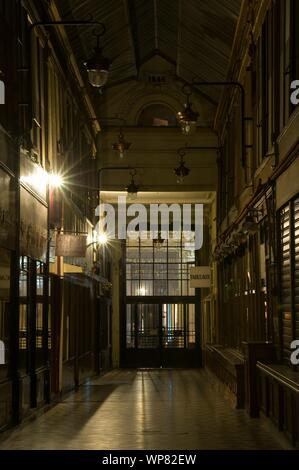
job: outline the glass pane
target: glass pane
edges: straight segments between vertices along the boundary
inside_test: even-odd
[[[44,292],[44,280],[43,276],[37,275],[36,280],[36,295],[38,296],[42,296]]]
[[[182,264],[182,278],[184,279],[188,279],[188,265],[186,264]]]
[[[137,305],[137,347],[140,349],[157,348],[159,345],[159,305]]]
[[[167,281],[165,280],[161,280],[157,281],[154,281],[154,295],[156,296],[160,296],[167,295]]]
[[[146,232],[146,235],[145,232],[141,232],[140,245],[144,247],[154,248],[153,247],[153,241],[150,237],[150,232]],[[144,237],[146,236],[147,238]]]
[[[135,346],[135,328],[134,307],[133,305],[127,305],[126,314],[126,347],[129,348],[134,348]]]
[[[131,289],[132,284],[131,281],[127,281],[126,284],[126,294],[127,296],[131,296],[132,294],[132,287]]]
[[[136,296],[140,295],[139,292],[139,281],[131,281],[131,294],[132,296]]]
[[[155,263],[167,263],[167,247],[162,247],[160,248],[155,248],[154,253],[154,257]]]
[[[141,247],[140,252],[140,261],[143,263],[152,263],[153,261],[153,251],[152,247]]]
[[[131,236],[131,232],[128,232],[127,243],[127,247],[138,247],[139,245],[139,239],[135,239],[135,237]]]
[[[153,281],[145,281],[141,280],[140,283],[140,287],[137,295],[142,296],[149,296],[153,295]]]
[[[20,272],[19,285],[19,291],[20,297],[27,297],[27,291],[28,283],[27,278],[28,280],[28,276],[27,272],[22,271]]]
[[[132,276],[131,271],[131,267],[132,265],[130,264],[126,264],[126,279],[131,279]]]
[[[26,350],[27,348],[27,305],[25,304],[21,304],[19,310],[19,349],[22,350]]]
[[[132,242],[129,242],[127,248],[127,267],[126,269],[127,281],[135,281],[127,285],[127,295],[138,296],[146,296],[153,295],[157,296],[170,295],[194,295],[194,289],[190,290],[188,284],[190,268],[195,265],[195,253],[192,249],[192,242],[190,246],[182,246],[182,240],[171,238],[162,245],[153,244],[152,240],[139,240],[140,248],[132,246]],[[183,287],[183,293],[181,287],[180,279],[185,281]]]
[[[171,232],[168,241],[168,246],[171,247],[176,247],[181,245],[181,237],[179,233]]]
[[[179,280],[171,280],[173,281],[168,281],[168,295],[174,296],[178,296],[182,295],[181,288],[181,281]]]
[[[139,264],[134,264],[130,265],[131,267],[131,279],[137,279],[135,280],[139,279],[140,275],[139,270]]]
[[[171,263],[180,263],[181,261],[181,247],[176,247],[178,248],[173,247],[169,247],[168,254],[168,262]]]
[[[162,332],[163,330],[162,344],[164,348],[184,348],[184,304],[164,304],[162,308]]]
[[[40,303],[38,303],[36,307],[36,347],[37,349],[41,349],[42,347],[43,327],[43,305]]]
[[[22,270],[27,271],[28,269],[28,258],[23,256],[21,257],[20,258],[20,270]]]
[[[127,262],[135,263],[139,263],[139,249],[137,248],[127,248],[126,253],[126,258]]]
[[[188,280],[183,280],[182,283],[182,295],[187,296],[194,296],[195,294],[195,289],[190,287],[190,284]]]
[[[186,322],[187,326],[186,339],[186,346],[189,348],[195,348],[195,338],[196,340],[195,331],[195,306],[196,305],[191,304],[187,305],[187,313]]]
[[[141,264],[140,267],[140,279],[153,279],[153,264]]]
[[[181,277],[181,265],[179,264],[169,264],[168,267],[168,279],[180,279]]]
[[[154,275],[155,279],[167,279],[167,264],[155,264],[155,270]]]
[[[38,261],[37,263],[36,261],[36,269],[38,274],[44,274],[45,272],[45,267],[44,263]]]
[[[183,248],[182,253],[182,262],[195,262],[195,251],[193,250]]]

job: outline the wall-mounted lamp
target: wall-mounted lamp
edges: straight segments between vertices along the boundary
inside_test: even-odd
[[[102,232],[103,233],[98,234],[97,239],[97,243],[103,246],[104,245],[106,245],[108,241],[108,237],[107,237],[106,233]]]
[[[257,218],[260,213],[263,214],[263,210],[253,208],[248,211],[248,212],[242,225],[242,228],[245,233],[251,235],[255,234],[258,230],[259,224],[258,226]]]
[[[135,175],[136,177],[136,170],[135,170],[131,172],[131,180],[129,184],[126,188],[127,194],[128,194],[128,198],[132,200],[137,198],[137,195],[139,190],[139,186],[136,185],[134,178]]]
[[[189,175],[190,171],[190,169],[185,166],[184,155],[185,157],[185,152],[181,151],[178,152],[180,156],[180,163],[178,167],[176,168],[174,168],[174,172],[177,178],[177,183],[179,184],[183,184],[184,182],[184,178]]]
[[[97,21],[90,19],[92,20],[83,20],[49,21],[41,21],[33,23],[29,26],[31,31],[37,27],[43,26],[44,27],[54,27],[59,26],[70,27],[88,27],[86,26],[100,27],[102,28],[99,34],[95,28],[94,33],[97,39],[97,43],[96,47],[94,51],[94,55],[86,62],[84,64],[86,67],[90,84],[94,87],[101,87],[105,85],[107,81],[108,77],[110,63],[108,59],[103,56],[102,51],[99,44],[100,37],[104,35],[106,31],[105,25]]]
[[[62,176],[58,174],[53,174],[55,173],[52,172],[48,173],[48,181],[49,187],[56,188],[60,188],[63,184],[63,180]]]
[[[92,243],[94,244],[103,246],[107,244],[108,242],[108,237],[106,233],[104,231],[100,230],[101,231],[94,230],[93,233],[93,241]]]
[[[187,136],[194,132],[195,131],[197,122],[199,115],[196,111],[193,110],[190,101],[190,97],[192,93],[192,91],[187,92],[186,89],[186,85],[184,85],[183,88],[183,92],[186,96],[186,103],[184,106],[184,110],[177,113],[177,119],[181,127],[182,133]]]
[[[250,234],[255,234],[258,228],[258,225],[256,221],[254,216],[252,214],[248,214],[245,218],[244,223],[243,221],[242,227],[245,233]]]
[[[61,175],[50,172],[45,171],[40,165],[35,165],[34,172],[30,174],[20,176],[20,181],[23,183],[33,187],[38,190],[43,191],[46,187],[55,188],[60,188],[63,184],[63,179]]]
[[[98,34],[94,29],[94,34],[97,40],[95,49],[93,54],[91,58],[84,63],[88,74],[88,78],[90,83],[93,87],[99,88],[105,86],[107,82],[109,73],[110,61],[103,55],[102,50],[100,46],[100,37],[104,35],[106,30],[104,25],[101,23],[102,31]]]

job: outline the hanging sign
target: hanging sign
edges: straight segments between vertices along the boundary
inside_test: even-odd
[[[76,257],[80,258],[86,256],[87,242],[87,236],[85,235],[61,234],[57,234],[56,241],[56,256],[72,257]]]
[[[209,288],[211,285],[211,268],[207,266],[198,266],[190,269],[190,287],[193,288]]]

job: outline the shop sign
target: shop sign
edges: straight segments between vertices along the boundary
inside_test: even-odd
[[[57,234],[56,241],[56,256],[70,257],[79,258],[85,257],[86,253],[87,245],[87,235],[63,234]]]
[[[209,288],[211,285],[211,271],[210,267],[206,266],[199,266],[190,269],[190,287],[193,288]]]

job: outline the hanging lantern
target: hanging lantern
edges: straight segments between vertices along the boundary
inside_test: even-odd
[[[185,154],[184,152],[180,153],[180,157],[181,157],[179,166],[173,170],[177,178],[177,183],[179,184],[183,184],[184,182],[184,178],[189,175],[190,171],[190,169],[186,167],[183,158]]]
[[[118,138],[118,142],[114,143],[112,146],[113,150],[117,152],[119,155],[120,159],[123,159],[126,153],[130,148],[131,147],[131,143],[126,141],[123,133],[121,129]]]
[[[196,111],[193,110],[190,102],[190,98],[191,92],[187,93],[185,93],[187,97],[187,101],[185,105],[184,110],[177,113],[177,119],[181,128],[183,135],[187,136],[194,132],[196,128],[197,122],[199,115]]]
[[[137,186],[135,182],[134,177],[136,175],[136,171],[131,173],[131,180],[129,184],[126,188],[127,194],[129,199],[133,200],[137,198],[137,195],[139,190],[139,186]]]
[[[105,86],[107,82],[109,73],[110,61],[103,55],[102,50],[100,46],[100,38],[105,32],[105,27],[100,34],[95,34],[97,40],[97,44],[94,50],[93,56],[84,64],[87,70],[88,76],[89,81],[92,86],[98,88]]]

